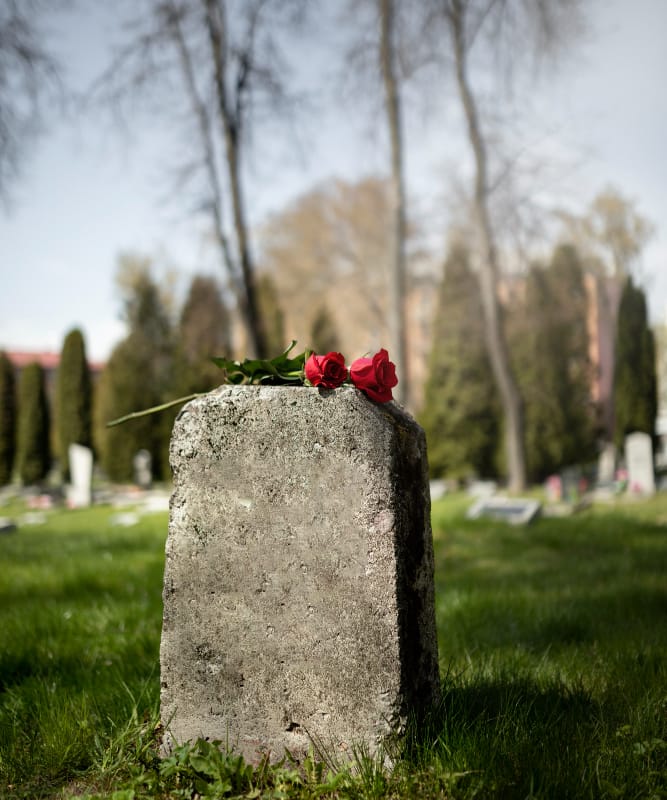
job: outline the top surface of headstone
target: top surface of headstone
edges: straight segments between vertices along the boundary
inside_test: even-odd
[[[351,387],[328,392],[301,387],[225,387],[188,405],[175,422],[171,453],[174,482],[165,573],[165,611],[162,644],[162,717],[177,742],[203,735],[222,739],[251,757],[254,751],[307,750],[312,737],[334,747],[360,739],[372,747],[392,730],[418,694],[429,703],[438,692],[428,488],[423,433],[413,420],[393,404],[376,405]]]

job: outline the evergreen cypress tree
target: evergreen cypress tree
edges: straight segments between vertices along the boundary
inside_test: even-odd
[[[63,345],[57,379],[57,422],[59,451],[63,478],[69,481],[69,445],[74,443],[90,447],[92,443],[91,428],[91,382],[90,373],[86,358],[84,338],[80,330],[74,329],[66,335]]]
[[[131,334],[114,348],[100,377],[99,390],[99,404],[101,451],[101,464],[108,478],[114,482],[129,482],[133,480],[133,459],[138,450],[145,449],[152,453],[154,463],[160,460],[159,437],[160,415],[152,415],[129,421],[119,426],[107,429],[102,426],[114,418],[158,404],[162,399],[150,384],[151,364],[150,351],[146,351],[145,344],[137,335]]]
[[[101,463],[108,477],[114,481],[130,481],[133,477],[133,457],[140,448],[151,452],[154,474],[157,479],[169,477],[168,452],[171,427],[178,409],[143,417],[113,428],[106,428],[106,422],[131,412],[146,409],[177,397],[176,352],[174,332],[167,308],[153,279],[148,262],[129,262],[125,304],[125,316],[129,331],[128,336],[114,348],[99,382],[96,404],[96,439],[100,447]]]
[[[280,306],[274,281],[268,273],[261,273],[258,282],[258,296],[261,315],[264,322],[267,347],[267,351],[271,357],[280,354],[289,343],[285,329],[284,314]]]
[[[643,290],[635,286],[630,276],[625,284],[619,307],[616,338],[614,382],[615,444],[622,451],[626,434],[638,431],[646,432],[654,438],[657,410],[657,389],[654,336],[648,325],[646,302]]]
[[[454,245],[448,256],[436,306],[432,351],[429,363],[429,373],[425,389],[425,405],[420,417],[427,436],[431,474],[462,478],[473,475],[492,477],[496,475],[500,432],[500,408],[483,337],[482,316],[476,279],[469,266],[468,253],[462,245]]]
[[[591,368],[588,353],[588,335],[586,327],[586,312],[587,304],[582,270],[575,248],[564,245],[556,249],[548,269],[534,264],[528,275],[524,305],[521,312],[513,315],[510,338],[515,366],[524,402],[526,462],[528,478],[537,482],[567,465],[586,462],[595,457],[595,410],[590,398]]]
[[[230,356],[231,345],[230,336],[229,313],[222,299],[219,286],[215,279],[207,276],[195,275],[190,284],[189,291],[180,315],[178,335],[177,394],[181,395],[212,390],[221,383],[221,370],[210,361],[211,356]]]
[[[318,309],[313,320],[311,331],[311,340],[308,344],[317,354],[324,354],[328,352],[338,352],[340,349],[340,342],[334,321],[326,305],[322,304]]]
[[[19,395],[18,454],[19,475],[24,485],[36,484],[45,478],[50,467],[49,426],[49,409],[46,395],[43,369],[39,363],[29,364],[22,370],[19,387]]]
[[[5,353],[0,351],[0,486],[10,483],[12,478],[16,444],[16,392],[13,366]]]

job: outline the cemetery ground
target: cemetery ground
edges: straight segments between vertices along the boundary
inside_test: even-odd
[[[158,655],[161,621],[161,589],[167,514],[145,514],[132,527],[112,526],[113,508],[46,512],[46,520],[0,536],[0,798],[98,797],[115,799],[225,797],[442,798],[658,798],[667,796],[667,497],[597,506],[567,518],[541,519],[526,527],[464,518],[471,499],[462,495],[448,496],[432,505],[436,566],[436,607],[443,686],[443,700],[427,724],[411,733],[391,768],[358,752],[351,768],[345,768],[315,748],[307,763],[251,766],[201,743],[161,762],[157,756],[160,681]],[[1,513],[21,519],[23,508],[9,506]]]

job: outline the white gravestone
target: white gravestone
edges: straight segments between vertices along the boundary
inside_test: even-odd
[[[135,455],[133,459],[133,463],[135,482],[141,489],[150,489],[152,482],[152,458],[151,453],[147,450],[141,448]]]
[[[642,432],[635,432],[625,437],[625,455],[628,474],[628,486],[630,491],[647,495],[655,494],[655,482],[651,436]]]
[[[69,506],[74,508],[89,507],[92,502],[92,488],[93,454],[91,449],[79,444],[71,444],[68,449],[71,483],[67,489],[67,498]]]
[[[616,454],[616,450],[614,445],[610,443],[605,445],[598,458],[598,471],[597,480],[598,484],[605,484],[612,483],[615,478]]]

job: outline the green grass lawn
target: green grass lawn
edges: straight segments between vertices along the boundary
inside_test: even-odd
[[[167,514],[146,515],[134,528],[112,527],[110,509],[49,512],[47,522],[0,538],[0,798],[112,797],[116,800],[155,797],[209,797],[456,798],[667,798],[667,497],[592,509],[567,519],[543,519],[526,528],[464,519],[468,499],[457,495],[434,504],[433,521],[436,561],[436,601],[444,700],[425,728],[413,732],[392,772],[361,755],[353,771],[332,771],[312,761],[298,768],[288,762],[278,769],[253,768],[199,746],[159,763],[154,751],[159,707],[159,649],[163,555]]]

